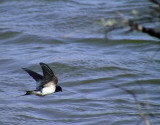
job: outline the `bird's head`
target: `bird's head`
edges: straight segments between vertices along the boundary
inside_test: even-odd
[[[60,86],[56,85],[56,89],[55,92],[57,92],[61,91],[62,93],[62,88]]]

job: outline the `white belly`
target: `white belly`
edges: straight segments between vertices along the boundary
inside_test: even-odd
[[[45,95],[50,94],[54,92],[55,92],[56,87],[54,86],[48,86],[50,87],[46,87],[42,89],[42,95]]]

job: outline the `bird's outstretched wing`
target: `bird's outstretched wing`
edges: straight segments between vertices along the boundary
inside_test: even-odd
[[[21,68],[28,73],[36,82],[39,82],[43,80],[43,76],[33,71],[26,68]]]
[[[46,64],[44,63],[40,63],[41,69],[42,67],[43,75],[43,82],[46,83],[51,81],[55,75],[54,74],[50,67]]]

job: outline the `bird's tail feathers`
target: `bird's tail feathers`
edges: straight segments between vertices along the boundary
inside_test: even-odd
[[[23,95],[21,96],[29,95],[33,94],[34,91],[25,91],[27,92]]]

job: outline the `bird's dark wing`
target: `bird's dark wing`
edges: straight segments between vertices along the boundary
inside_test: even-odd
[[[26,68],[21,68],[28,73],[36,82],[42,81],[43,80],[43,76],[37,73]]]
[[[41,69],[42,67],[43,75],[43,82],[45,83],[46,81],[46,83],[51,81],[55,75],[54,74],[50,67],[46,64],[44,63],[40,63]]]

